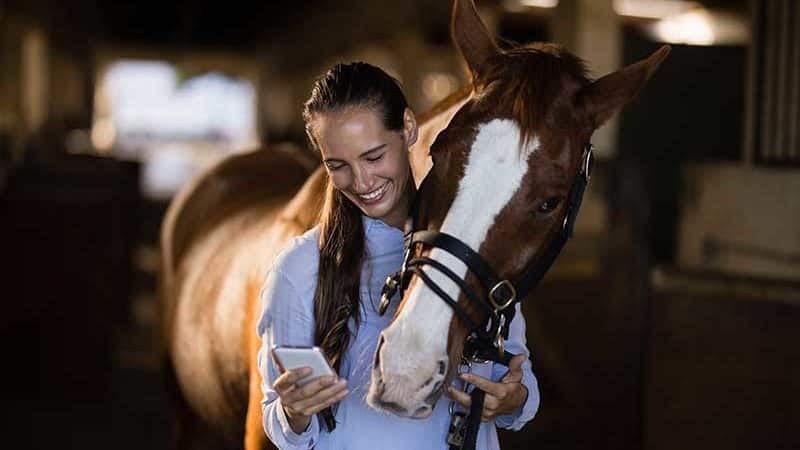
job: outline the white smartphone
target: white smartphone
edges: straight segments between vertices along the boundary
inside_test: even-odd
[[[297,383],[299,387],[319,377],[329,375],[335,375],[334,371],[329,364],[321,349],[315,346],[311,347],[293,346],[273,346],[272,351],[273,357],[281,370],[292,370],[303,367],[311,367],[312,373],[300,379]]]

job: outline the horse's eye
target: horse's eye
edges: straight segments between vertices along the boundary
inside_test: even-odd
[[[539,215],[546,215],[550,213],[555,210],[558,206],[560,202],[560,197],[551,197],[543,202],[537,207],[536,212]]]

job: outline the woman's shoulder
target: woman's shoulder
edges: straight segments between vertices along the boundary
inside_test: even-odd
[[[316,280],[319,256],[319,226],[316,226],[305,233],[290,239],[276,257],[271,267],[271,271],[278,272],[293,282],[301,280]]]

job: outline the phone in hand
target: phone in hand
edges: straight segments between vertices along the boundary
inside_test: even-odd
[[[273,346],[271,351],[274,359],[279,367],[283,371],[297,369],[303,367],[310,367],[313,372],[297,381],[297,386],[302,386],[322,376],[337,375],[331,367],[321,349],[315,346]]]

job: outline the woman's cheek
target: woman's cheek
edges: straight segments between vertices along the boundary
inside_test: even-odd
[[[409,161],[404,152],[397,152],[393,157],[387,158],[385,163],[382,168],[385,173],[390,174],[396,176],[405,172],[409,165]]]
[[[349,178],[350,178],[347,174],[341,173],[341,170],[336,172],[329,172],[334,186],[335,187],[340,190],[345,190],[349,187],[350,183]]]

